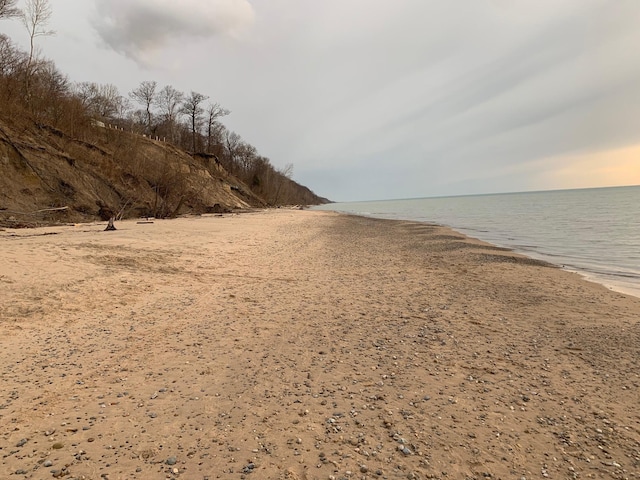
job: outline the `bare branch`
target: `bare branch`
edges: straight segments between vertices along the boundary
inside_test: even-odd
[[[145,107],[146,115],[146,120],[148,132],[150,135],[152,132],[152,115],[151,108],[156,100],[156,95],[157,81],[143,81],[138,88],[129,93],[130,97]]]
[[[290,179],[292,177],[294,165],[291,163],[287,163],[284,168],[277,170],[279,174],[280,174],[285,177]]]
[[[20,9],[16,7],[17,0],[0,0],[0,19],[5,18],[15,18],[19,17],[23,14]]]
[[[47,30],[46,27],[50,20],[52,15],[52,10],[48,0],[28,0],[24,11],[22,15],[22,20],[30,35],[31,39],[42,36],[50,36],[55,34],[55,30]]]

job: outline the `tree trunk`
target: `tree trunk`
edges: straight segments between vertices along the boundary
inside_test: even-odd
[[[113,216],[109,219],[107,227],[106,226],[105,231],[115,231],[116,229],[116,227],[114,225],[114,218]]]

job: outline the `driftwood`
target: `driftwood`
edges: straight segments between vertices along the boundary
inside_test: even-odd
[[[109,219],[107,227],[106,226],[105,231],[115,231],[116,229],[116,227],[114,225],[114,218],[113,216]]]
[[[1,210],[5,211],[10,214],[27,216],[25,215],[35,215],[39,213],[57,211],[62,211],[67,210],[71,207],[65,206],[64,207],[50,208],[38,210],[31,212],[18,212],[6,210],[7,209],[3,209]]]
[[[71,207],[65,206],[64,207],[52,208],[44,209],[35,211],[30,213],[30,214],[34,214],[51,211],[60,211],[67,210]]]

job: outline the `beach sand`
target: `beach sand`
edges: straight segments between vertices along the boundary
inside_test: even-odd
[[[116,232],[103,232],[105,224],[0,231],[0,374],[0,478],[175,479],[426,479],[613,479],[640,478],[640,299],[613,292],[573,274],[435,226],[345,216],[328,212],[276,210],[236,215],[116,223]]]

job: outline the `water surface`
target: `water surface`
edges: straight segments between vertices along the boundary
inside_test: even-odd
[[[577,272],[610,288],[640,297],[640,186],[484,195],[362,202],[336,203],[313,208],[381,218],[410,220],[446,225],[464,234],[544,260]]]

